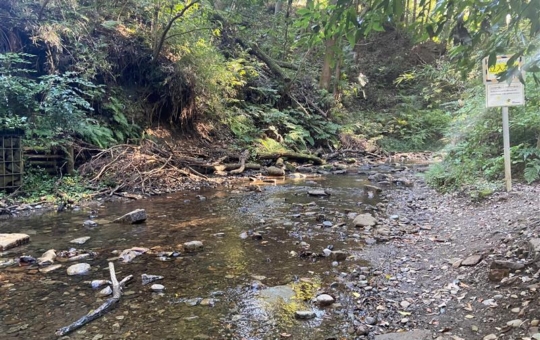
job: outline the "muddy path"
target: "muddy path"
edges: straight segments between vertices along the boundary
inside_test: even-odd
[[[1,221],[1,233],[25,232],[32,238],[29,244],[0,255],[0,333],[3,339],[56,339],[55,330],[72,322],[105,300],[88,284],[91,280],[108,278],[107,262],[114,261],[119,278],[133,273],[135,280],[127,286],[119,305],[105,316],[68,335],[72,339],[377,339],[380,334],[400,332],[415,337],[411,330],[421,328],[430,338],[465,339],[496,339],[519,339],[534,336],[537,308],[536,286],[538,278],[528,240],[537,237],[540,188],[520,185],[512,194],[497,194],[488,200],[474,204],[469,197],[438,195],[425,186],[416,167],[380,167],[349,168],[345,174],[291,179],[272,185],[237,185],[227,188],[172,194],[135,202],[114,202],[64,213],[49,212],[44,215]],[[71,247],[99,253],[94,259],[82,261],[91,265],[90,273],[82,276],[68,276],[65,269],[73,263],[62,263],[63,267],[47,273],[34,266],[7,265],[9,260],[16,260],[22,255],[39,256],[49,249],[66,250]],[[528,265],[508,273],[498,282],[489,279],[491,262],[502,259]],[[113,218],[137,208],[144,208],[149,216],[147,222],[138,226],[109,223]],[[132,247],[144,247],[150,250],[126,264],[118,259],[119,253]],[[156,292],[141,282],[141,274],[161,275],[164,291]],[[183,244],[190,241],[202,241],[204,249],[187,253]],[[98,227],[83,227],[90,214]],[[81,245],[69,243],[79,237],[91,237]],[[366,223],[367,214],[376,222]]]

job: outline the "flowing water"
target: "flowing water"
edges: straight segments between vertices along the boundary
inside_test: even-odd
[[[348,212],[363,212],[367,205],[376,205],[378,198],[367,194],[362,185],[367,183],[363,177],[345,175],[267,185],[262,193],[227,189],[173,194],[134,202],[115,202],[96,207],[98,228],[83,228],[83,221],[89,218],[90,209],[0,221],[0,233],[19,232],[30,234],[31,242],[0,258],[15,258],[23,254],[37,257],[49,249],[66,250],[72,247],[99,252],[98,258],[87,262],[93,267],[89,275],[81,276],[67,276],[66,269],[71,263],[49,273],[42,273],[32,268],[12,266],[0,270],[0,339],[56,339],[55,330],[74,321],[103,302],[105,298],[98,298],[87,281],[109,278],[107,261],[115,257],[113,250],[121,251],[135,246],[153,248],[155,253],[161,250],[178,250],[184,242],[198,240],[204,243],[203,251],[163,261],[154,254],[145,254],[126,264],[114,259],[118,280],[132,273],[136,279],[126,287],[118,306],[99,319],[70,334],[69,339],[328,339],[346,337],[347,323],[352,316],[346,304],[351,298],[331,285],[344,269],[329,258],[309,256],[309,252],[319,253],[330,244],[337,250],[349,250],[357,259],[344,261],[348,264],[365,265],[361,259],[362,241],[347,217]],[[148,215],[147,223],[136,225],[107,223],[115,218],[137,208],[145,208]],[[317,291],[328,291],[340,301],[332,307],[319,308],[310,301]],[[164,293],[155,293],[141,283],[142,273],[165,276],[159,283],[166,287]],[[294,310],[312,310],[317,316],[309,320],[295,320]],[[330,197],[314,197],[307,195],[307,190],[324,188],[332,192]],[[85,236],[92,237],[83,245],[69,244],[70,240]],[[262,240],[251,238],[251,231],[261,232]],[[308,251],[300,241],[311,245]]]

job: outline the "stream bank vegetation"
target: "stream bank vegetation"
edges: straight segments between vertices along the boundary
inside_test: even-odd
[[[77,174],[58,173],[49,178],[41,169],[27,170],[23,186],[8,197],[21,200],[75,200],[130,191],[145,195],[162,192],[163,187],[178,189],[191,182],[192,187],[223,182],[208,175],[243,172],[251,161],[262,163],[263,169],[281,158],[288,158],[287,170],[294,170],[295,163],[323,163],[347,152],[365,161],[384,159],[397,152],[442,151],[444,162],[434,165],[427,175],[428,183],[447,191],[481,183],[496,187],[502,172],[502,144],[497,110],[484,108],[479,68],[481,58],[488,57],[492,65],[498,52],[526,56],[527,107],[512,109],[511,124],[513,166],[516,177],[531,183],[540,179],[540,127],[536,81],[540,5],[535,1],[512,1],[490,4],[477,0],[460,1],[404,0],[366,1],[219,1],[135,0],[90,2],[81,0],[21,1],[7,0],[0,3],[0,120],[3,130],[21,129],[25,132],[25,148],[60,150],[73,156]],[[516,71],[513,58],[503,78]]]

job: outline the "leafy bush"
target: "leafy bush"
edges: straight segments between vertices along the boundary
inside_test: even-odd
[[[462,186],[475,184],[481,181],[496,182],[501,184],[504,177],[504,170],[502,128],[500,109],[486,109],[484,99],[484,85],[478,82],[463,93],[463,106],[456,111],[447,134],[447,140],[451,143],[445,148],[446,156],[442,163],[432,167],[427,174],[427,181],[435,187],[443,191],[456,189]],[[540,179],[540,149],[538,144],[540,135],[540,116],[538,110],[540,103],[540,96],[537,86],[532,79],[528,79],[526,86],[527,105],[522,107],[515,107],[510,109],[510,125],[512,170],[513,178],[522,179],[530,183]]]
[[[23,184],[20,190],[20,197],[23,201],[30,202],[42,201],[51,202],[55,202],[59,200],[68,200],[79,201],[86,198],[92,192],[86,186],[86,180],[77,174],[70,176],[66,176],[59,178],[50,175],[43,169],[38,167],[36,168],[30,168],[26,169],[23,178]]]
[[[31,144],[57,146],[62,144],[62,140],[72,135],[79,136],[84,140],[100,147],[105,147],[128,138],[136,138],[140,133],[139,128],[134,124],[128,122],[122,111],[124,107],[120,100],[110,96],[108,101],[104,106],[104,111],[109,112],[112,118],[109,126],[101,119],[92,116],[94,112],[93,103],[104,98],[105,91],[103,86],[96,85],[90,81],[73,72],[41,76],[36,79],[31,77],[33,73],[28,67],[32,56],[27,54],[7,53],[0,55],[0,127],[10,129],[24,129]]]

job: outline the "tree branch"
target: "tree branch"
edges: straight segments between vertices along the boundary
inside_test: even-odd
[[[41,21],[43,13],[46,7],[50,1],[51,0],[45,0],[40,9],[38,16],[38,21]]]
[[[175,21],[182,17],[187,11],[190,8],[201,1],[202,0],[194,0],[194,1],[187,5],[177,14],[170,20],[162,33],[158,43],[155,47],[153,55],[153,58],[156,59],[159,55],[162,49],[168,33],[172,27]]]

